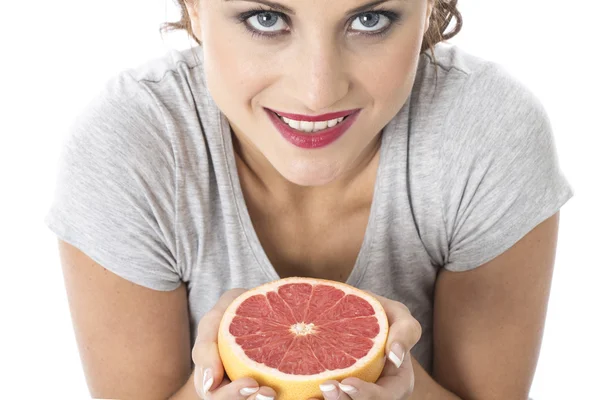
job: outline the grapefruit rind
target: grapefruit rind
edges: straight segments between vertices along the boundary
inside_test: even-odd
[[[313,397],[322,398],[322,394],[319,388],[319,384],[327,380],[340,380],[352,376],[368,382],[375,382],[379,377],[385,365],[385,346],[388,333],[388,323],[385,311],[377,299],[369,294],[344,283],[312,278],[299,278],[293,277],[283,279],[265,284],[242,294],[231,303],[225,312],[219,328],[218,341],[218,346],[222,362],[227,374],[232,381],[243,377],[250,377],[256,380],[261,385],[272,387],[278,393],[277,400],[288,400],[307,399]],[[293,283],[307,283],[313,285],[322,284],[332,286],[343,291],[347,294],[357,295],[368,302],[373,308],[380,328],[379,332],[373,339],[373,345],[367,354],[359,359],[350,367],[332,370],[327,370],[321,373],[309,375],[296,375],[285,373],[249,358],[237,343],[235,338],[228,329],[236,315],[237,308],[249,297],[275,291],[280,286]]]

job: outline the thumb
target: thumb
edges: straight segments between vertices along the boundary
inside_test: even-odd
[[[194,347],[193,357],[195,366],[194,373],[194,382],[197,393],[199,394],[201,398],[206,398],[206,393],[230,382],[224,378],[225,373],[220,359],[216,343],[210,343],[198,348]]]
[[[217,342],[218,332],[221,320],[227,307],[237,296],[246,290],[240,289],[234,289],[228,291],[222,296],[214,307],[203,316],[198,325],[198,332],[192,352],[192,358],[195,366],[194,373],[194,384],[199,395],[204,399],[206,393],[222,385],[224,377],[224,371],[219,354]]]

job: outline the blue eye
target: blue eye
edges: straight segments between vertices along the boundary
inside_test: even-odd
[[[284,14],[266,9],[258,8],[239,14],[236,19],[241,23],[243,23],[248,32],[254,37],[255,36],[269,38],[280,36],[284,32],[287,25],[287,16]]]
[[[287,16],[279,12],[259,8],[240,14],[237,19],[242,22],[253,37],[255,36],[267,38],[274,38],[282,35],[289,31],[289,20]],[[357,32],[361,35],[369,37],[381,36],[387,33],[390,29],[392,24],[400,20],[400,15],[394,11],[388,10],[379,10],[377,11],[370,11],[362,13],[352,19],[351,28],[352,32]],[[362,27],[368,29],[359,29]]]
[[[385,28],[391,24],[390,18],[380,13],[372,12],[367,12],[360,15],[354,19],[351,26],[354,31],[371,32],[378,32]],[[369,29],[365,30],[357,29],[361,26]]]
[[[264,11],[253,15],[246,20],[247,24],[253,29],[260,32],[275,32],[282,31],[285,27],[285,22],[281,16],[274,12]]]

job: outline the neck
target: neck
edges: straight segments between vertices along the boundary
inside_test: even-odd
[[[351,204],[371,202],[379,161],[379,152],[381,141],[381,133],[376,136],[361,154],[352,167],[332,182],[322,186],[302,186],[291,182],[281,175],[265,157],[250,143],[233,133],[232,137],[238,171],[243,191],[253,191],[258,190],[268,197],[273,201],[290,205],[296,208],[310,209],[316,203],[322,204],[326,198],[333,204]]]

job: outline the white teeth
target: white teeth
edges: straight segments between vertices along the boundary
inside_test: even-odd
[[[298,121],[290,119],[285,117],[279,116],[284,122],[294,129],[306,132],[316,132],[324,129],[333,127],[343,120],[346,117],[341,117],[333,120],[316,122],[302,121]]]
[[[321,121],[319,122],[315,122],[314,125],[314,129],[317,130],[322,130],[327,128],[328,126],[328,121]]]
[[[279,117],[281,118],[291,127],[295,129],[300,129],[300,123],[299,121],[291,120],[285,117]]]
[[[300,124],[300,130],[307,132],[312,132],[314,129],[314,122],[301,121]]]

